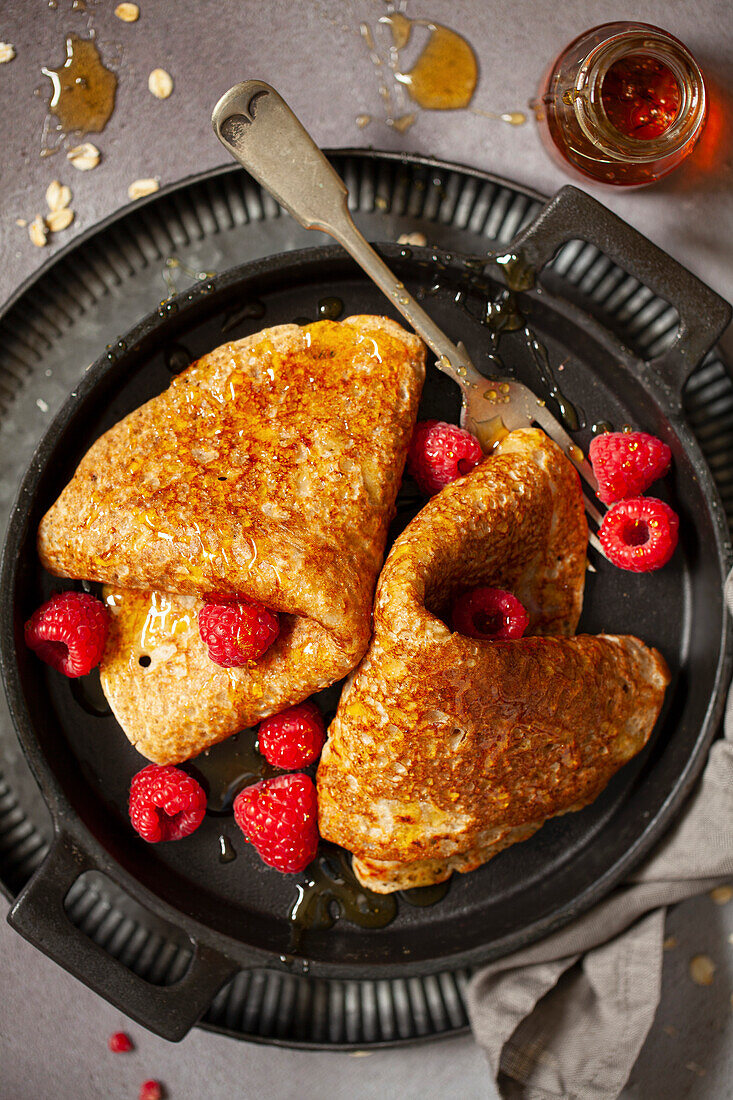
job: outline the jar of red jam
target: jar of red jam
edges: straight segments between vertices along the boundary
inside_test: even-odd
[[[703,131],[706,115],[706,92],[703,76],[693,56],[679,40],[658,27],[638,22],[614,22],[595,27],[572,41],[555,62],[539,93],[538,120],[548,147],[585,176],[611,184],[636,186],[650,183],[668,174],[689,155]]]

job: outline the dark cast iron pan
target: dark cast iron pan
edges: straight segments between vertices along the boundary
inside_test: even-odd
[[[42,866],[22,891],[9,914],[10,923],[26,938],[134,1019],[169,1039],[180,1039],[198,1019],[226,980],[240,968],[294,966],[316,977],[368,979],[406,977],[479,964],[544,936],[603,897],[653,845],[678,811],[699,773],[722,714],[731,651],[722,587],[731,559],[727,526],[708,467],[682,417],[680,395],[689,373],[726,327],[732,311],[722,299],[659,249],[580,190],[566,186],[509,247],[539,273],[536,287],[519,295],[522,313],[547,350],[564,394],[582,408],[587,426],[601,420],[643,428],[667,440],[674,454],[672,473],[653,491],[669,500],[681,516],[681,545],[667,568],[639,577],[598,561],[588,579],[581,631],[635,633],[663,652],[674,674],[663,712],[648,747],[618,774],[593,806],[547,823],[530,841],[514,846],[471,875],[455,875],[447,897],[429,909],[400,904],[396,920],[380,930],[364,930],[343,919],[327,930],[310,930],[294,945],[288,912],[302,876],[283,876],[263,865],[229,819],[207,817],[199,830],[184,842],[149,847],[134,834],[125,815],[129,778],[145,764],[110,717],[94,717],[77,704],[68,683],[36,659],[23,645],[23,622],[59,583],[42,572],[35,551],[36,526],[92,442],[119,418],[168,386],[170,355],[196,358],[228,339],[237,339],[265,326],[316,316],[319,299],[338,295],[348,313],[393,313],[389,304],[338,247],[311,249],[252,262],[174,299],[150,315],[87,372],[40,443],[19,492],[4,549],[0,601],[1,659],[9,702],[18,735],[53,817],[56,837]],[[677,309],[680,320],[677,336],[662,357],[648,363],[637,358],[583,311],[552,293],[542,271],[564,242],[577,238],[590,241]],[[192,962],[183,979],[167,987],[147,983],[87,938],[67,917],[63,900],[81,872],[99,870],[192,942]],[[487,288],[470,284],[463,258],[384,245],[383,255],[414,294],[428,293],[428,310],[453,340],[462,339],[478,368],[490,373],[488,333],[481,323]],[[536,364],[521,333],[510,333],[498,345],[504,365],[543,396]],[[456,420],[459,392],[450,381],[431,368],[420,414]],[[218,862],[218,835],[230,835],[239,856],[233,864]],[[495,294],[502,288],[497,267],[485,274]],[[257,301],[250,316],[231,321],[244,304]],[[583,448],[591,438],[589,426],[576,434]]]

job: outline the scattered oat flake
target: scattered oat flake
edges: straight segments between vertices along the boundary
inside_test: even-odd
[[[6,63],[11,61],[15,58],[16,54],[15,48],[10,43],[0,42],[0,63]]]
[[[128,195],[131,200],[135,200],[151,194],[159,190],[159,183],[157,179],[153,178],[135,180],[128,188]]]
[[[674,949],[678,946],[678,941],[676,937],[671,935],[664,939],[663,945],[663,949],[666,951]]]
[[[167,99],[171,94],[173,90],[173,82],[172,78],[168,72],[161,68],[156,68],[150,74],[148,80],[148,87],[150,92],[158,99]]]
[[[702,1077],[706,1075],[706,1070],[696,1062],[692,1061],[685,1064],[685,1068],[696,1074],[697,1076]]]
[[[71,224],[74,219],[74,211],[69,208],[65,208],[50,212],[46,217],[46,223],[49,229],[53,232],[59,232],[67,228]]]
[[[49,407],[46,401],[41,398],[37,398],[36,403],[37,407],[44,413],[48,412]]]
[[[398,244],[418,246],[419,247],[427,245],[427,237],[421,232],[404,233],[398,237],[397,242]]]
[[[128,23],[136,22],[140,14],[140,10],[137,4],[124,2],[117,5],[114,11],[115,16],[121,20]]]
[[[733,887],[729,885],[723,885],[713,889],[710,893],[709,896],[714,903],[721,906],[726,904],[733,899]]]
[[[702,954],[693,957],[690,961],[689,968],[690,978],[697,984],[703,986],[712,986],[714,974],[716,967],[712,959],[706,955]]]
[[[38,214],[29,226],[29,236],[32,243],[37,247],[44,247],[47,242],[47,228],[42,216]]]
[[[81,171],[86,171],[94,168],[99,164],[100,158],[100,153],[97,147],[91,142],[85,142],[71,149],[67,154],[67,158],[73,167]]]
[[[28,224],[27,219],[23,218],[17,218],[16,221],[16,225],[22,228],[26,227]]]
[[[71,199],[71,191],[69,187],[61,184],[58,180],[54,180],[49,185],[46,192],[46,199],[49,210],[53,212],[62,210],[69,206]]]
[[[380,210],[386,210],[388,205],[387,200],[381,196],[377,196],[374,201],[375,207]]]

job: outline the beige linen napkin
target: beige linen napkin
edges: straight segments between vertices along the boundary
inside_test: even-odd
[[[733,874],[733,692],[729,694],[723,738],[713,744],[701,781],[684,809],[683,815],[647,861],[622,885],[591,911],[544,940],[477,971],[468,987],[468,1010],[475,1038],[486,1051],[499,1095],[508,1100],[612,1100],[620,1094],[652,1024],[660,996],[666,906],[711,889]],[[725,583],[728,608],[733,611],[733,572]]]

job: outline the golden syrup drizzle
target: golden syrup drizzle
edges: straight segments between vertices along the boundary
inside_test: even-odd
[[[177,635],[189,631],[192,625],[191,611],[175,612],[171,615],[173,609],[170,596],[163,592],[152,591],[150,604],[141,630],[140,643],[140,649],[144,651],[149,648],[154,648],[157,642],[170,640]]]
[[[58,119],[58,128],[64,135],[73,134],[102,133],[114,109],[117,81],[116,75],[104,65],[98,49],[92,39],[83,39],[73,33],[66,37],[66,61],[58,68],[42,67],[42,73],[50,79],[52,84],[52,94],[48,110]]]

